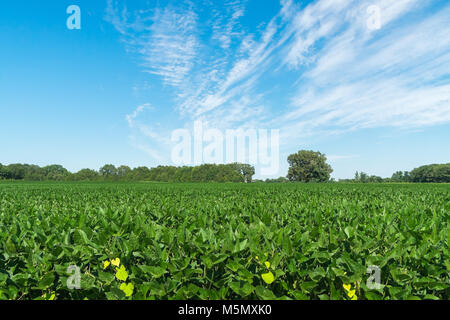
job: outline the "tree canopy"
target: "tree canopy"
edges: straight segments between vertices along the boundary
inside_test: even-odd
[[[384,182],[384,179],[381,177],[374,175],[368,175],[368,174],[364,172],[360,172],[356,171],[355,176],[352,182],[367,183],[380,183]]]
[[[291,154],[288,158],[288,162],[290,167],[288,173],[287,177],[289,181],[298,182],[326,182],[330,180],[330,176],[333,171],[330,165],[326,163],[327,159],[325,155],[319,152],[310,151],[302,150],[294,154]]]
[[[416,182],[423,182],[427,183],[431,182],[438,183],[450,183],[450,163],[445,164],[435,164],[422,166],[411,171],[410,176],[411,181]]]
[[[227,164],[205,164],[198,166],[185,166],[181,167],[169,166],[161,166],[150,168],[144,166],[133,168],[124,165],[117,167],[111,164],[104,165],[98,171],[90,169],[83,169],[73,174],[62,166],[56,164],[43,167],[30,164],[20,164],[0,165],[0,180],[51,181],[143,181],[166,182],[234,182],[248,183],[255,182],[277,183],[294,182],[333,182],[330,176],[333,170],[330,165],[326,163],[326,156],[319,152],[301,150],[297,153],[288,156],[289,169],[287,178],[281,177],[276,179],[254,180],[255,168],[248,164],[235,163]],[[363,172],[356,172],[354,179],[340,179],[339,182],[358,183],[406,182],[427,183],[450,183],[450,163],[445,164],[435,164],[422,166],[410,171],[396,171],[391,178],[383,178],[373,175],[369,175]]]
[[[232,163],[234,164],[205,164],[193,167],[188,167],[160,166],[153,168],[148,168],[143,166],[132,169],[130,167],[122,165],[117,168],[111,164],[104,165],[97,171],[90,169],[83,169],[75,173],[71,173],[60,165],[55,165],[47,166],[42,168],[36,165],[20,164],[13,164],[6,166],[0,165],[0,179],[18,180],[41,181],[51,180],[56,181],[144,181],[167,182],[251,182],[256,169],[252,166],[247,164]]]

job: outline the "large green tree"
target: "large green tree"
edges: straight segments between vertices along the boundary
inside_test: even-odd
[[[290,167],[288,173],[287,177],[290,181],[299,182],[326,182],[330,180],[330,176],[333,171],[330,165],[326,163],[327,159],[325,155],[319,152],[310,151],[302,150],[294,154],[291,154],[288,158],[288,162]]]
[[[432,182],[437,183],[450,183],[450,163],[446,164],[434,164],[430,165],[422,166],[411,171],[410,175],[410,179],[414,182],[421,182],[428,183]]]

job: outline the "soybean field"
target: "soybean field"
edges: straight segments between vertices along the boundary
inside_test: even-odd
[[[297,184],[293,183],[275,184],[254,183],[248,184],[80,183],[45,183],[1,182],[0,187],[0,299],[24,300],[113,299],[162,300],[179,299],[232,300],[236,299],[359,300],[448,299],[450,265],[449,238],[450,184]]]

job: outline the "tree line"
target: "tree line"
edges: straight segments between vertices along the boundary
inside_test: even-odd
[[[327,159],[325,155],[319,152],[302,150],[288,157],[289,169],[287,177],[280,177],[276,179],[267,179],[263,182],[270,183],[305,182],[305,183],[314,182],[330,182],[353,183],[386,183],[390,182],[399,183],[450,183],[450,163],[446,164],[435,164],[422,166],[411,171],[397,171],[389,178],[384,178],[374,175],[370,175],[364,172],[356,172],[353,179],[340,179],[336,181],[330,177],[333,170],[330,165],[326,164]]]
[[[275,179],[259,180],[252,180],[256,169],[248,164],[235,163],[229,164],[205,164],[197,166],[185,166],[181,167],[169,166],[160,166],[153,168],[148,168],[144,166],[132,169],[124,165],[117,167],[111,164],[104,165],[97,171],[90,169],[83,169],[75,173],[71,173],[61,165],[53,165],[42,167],[36,165],[20,164],[0,165],[0,180],[57,181],[143,181],[166,182],[243,182],[247,183],[256,182],[276,183],[299,182],[309,183],[336,182],[330,175],[334,171],[327,162],[326,156],[319,152],[301,150],[288,157],[289,168],[287,176]],[[450,183],[450,163],[446,164],[435,164],[422,166],[411,171],[396,171],[391,178],[384,178],[357,171],[353,179],[341,179],[337,182],[363,183],[403,182],[420,183]]]
[[[393,174],[390,178],[382,178],[378,176],[370,175],[363,172],[356,172],[354,179],[350,180],[350,182],[368,183],[380,183],[384,182],[401,183],[450,183],[450,163],[446,164],[438,164],[426,165],[416,168],[410,172],[406,171],[398,171]]]
[[[150,168],[143,166],[132,169],[124,165],[117,167],[111,164],[104,165],[98,171],[90,169],[83,169],[75,173],[72,173],[60,165],[53,165],[42,167],[36,165],[22,164],[12,164],[5,166],[0,163],[0,179],[7,180],[46,181],[143,181],[168,182],[252,182],[252,178],[255,173],[255,169],[252,165],[237,163],[231,164],[205,164],[198,166],[189,167],[159,166],[154,168]]]

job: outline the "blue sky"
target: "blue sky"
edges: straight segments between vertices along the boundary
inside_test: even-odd
[[[208,127],[224,131],[228,129],[278,129],[280,133],[280,170],[275,176],[287,174],[286,156],[301,149],[319,150],[327,155],[334,170],[333,178],[350,178],[356,170],[387,177],[397,170],[409,170],[424,164],[450,162],[450,2],[442,0],[334,0],[298,1],[255,0],[197,1],[105,1],[57,1],[17,0],[0,4],[0,136],[0,163],[61,164],[73,172],[83,168],[97,168],[106,163],[131,166],[171,164],[172,131],[182,128],[192,130],[195,120],[201,120]],[[77,4],[81,10],[81,30],[68,30],[66,7]],[[368,28],[367,20],[374,17],[366,9],[374,5],[379,9],[380,29]]]

